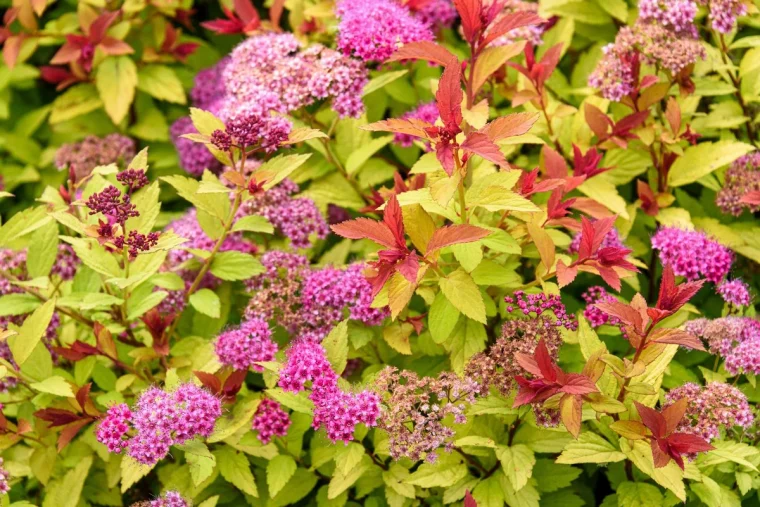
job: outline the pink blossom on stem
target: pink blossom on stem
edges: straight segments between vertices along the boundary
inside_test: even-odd
[[[740,279],[734,279],[732,280],[725,280],[717,286],[717,291],[726,302],[738,306],[749,306],[752,302],[752,298],[748,285]]]
[[[258,432],[258,438],[263,444],[267,444],[276,436],[283,437],[286,435],[291,423],[288,413],[284,411],[279,403],[266,397],[261,401],[253,418],[252,423],[252,429]]]
[[[259,372],[263,371],[262,367],[255,364],[257,362],[272,361],[278,349],[276,344],[271,339],[271,331],[266,321],[260,318],[252,318],[242,323],[239,327],[228,330],[220,334],[215,343],[215,349],[221,363],[231,366],[239,370],[246,370],[251,368]]]
[[[658,251],[660,260],[663,265],[670,265],[677,276],[683,276],[689,280],[704,278],[715,283],[719,282],[726,276],[730,269],[733,261],[733,255],[729,249],[701,232],[684,230],[676,227],[662,227],[652,236],[652,248]]]

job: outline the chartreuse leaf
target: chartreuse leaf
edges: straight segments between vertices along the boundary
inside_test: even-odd
[[[298,394],[284,391],[280,388],[273,388],[266,391],[267,395],[292,410],[309,415],[313,413],[314,406],[312,401],[307,398],[304,391]]]
[[[636,482],[624,481],[617,487],[618,507],[658,507],[662,505],[664,499],[658,488],[654,485],[642,482]]]
[[[58,226],[56,222],[48,222],[36,231],[34,238],[34,247],[28,249],[26,262],[29,278],[44,277],[48,275],[55,262],[58,251]]]
[[[284,488],[293,476],[297,468],[297,464],[291,456],[281,454],[273,458],[267,465],[267,483],[269,491],[269,495],[273,497]]]
[[[472,319],[481,323],[486,323],[486,318],[485,305],[480,291],[470,275],[465,270],[460,268],[439,280],[441,290],[451,304],[462,313]]]
[[[621,461],[627,456],[624,453],[614,447],[611,443],[594,433],[588,432],[580,434],[578,439],[567,444],[561,455],[557,458],[556,463],[561,464],[594,463],[605,463]]]
[[[49,485],[45,492],[45,497],[42,507],[75,507],[79,504],[84,484],[93,462],[93,456],[87,456],[78,459],[77,464],[64,475],[62,479],[55,481]]]
[[[668,185],[674,187],[685,185],[696,181],[721,167],[729,164],[738,158],[754,149],[750,144],[734,141],[725,140],[716,142],[703,142],[685,149],[683,156],[677,158],[668,173]]]
[[[40,341],[51,320],[55,307],[55,300],[48,300],[25,319],[18,331],[17,335],[8,338],[8,343],[14,359],[16,363],[20,366],[28,359],[35,347]]]
[[[405,468],[397,463],[393,463],[387,471],[383,472],[383,480],[387,487],[391,488],[395,492],[403,497],[413,499],[416,497],[415,492],[415,487],[412,485],[404,482],[410,474],[409,470]]]
[[[118,125],[125,118],[134,99],[135,91],[138,81],[137,69],[132,59],[127,56],[111,56],[102,61],[97,67],[96,84],[102,102],[107,113],[113,122]]]
[[[701,501],[709,507],[740,507],[742,502],[736,492],[722,484],[719,483],[709,477],[703,476],[701,483],[692,483],[691,488]]]
[[[324,346],[329,361],[336,373],[341,374],[346,367],[348,355],[348,321],[344,320],[339,323],[332,329],[328,335],[322,342],[323,348]]]
[[[141,68],[138,73],[138,81],[137,85],[138,89],[152,96],[157,99],[184,105],[186,101],[183,85],[172,68],[162,65],[148,65]]]
[[[515,490],[519,490],[527,484],[528,480],[532,475],[533,467],[536,461],[533,451],[524,445],[518,444],[510,447],[504,446],[497,447],[496,455],[502,466],[504,473]]]
[[[500,507],[506,504],[503,490],[501,484],[502,478],[497,474],[492,474],[491,476],[479,483],[472,492],[472,496],[476,501],[478,507]]]
[[[366,96],[373,92],[382,88],[386,85],[398,79],[408,73],[408,70],[398,70],[400,71],[384,72],[376,77],[374,77],[365,85],[362,93],[362,97]]]
[[[371,468],[372,464],[371,459],[365,453],[359,462],[353,468],[349,470],[347,474],[343,474],[337,467],[328,486],[328,499],[331,500],[336,498],[353,485]]]
[[[53,376],[39,382],[30,384],[30,387],[35,390],[43,393],[47,393],[63,397],[73,397],[74,395],[71,386],[63,377],[57,376]]]
[[[211,263],[210,272],[215,276],[223,280],[232,281],[249,279],[255,275],[260,274],[264,272],[264,267],[258,259],[249,254],[237,251],[218,252]]]
[[[405,483],[425,488],[440,487],[449,487],[465,477],[469,474],[467,467],[463,462],[459,460],[455,454],[439,456],[438,462],[433,464],[429,463],[424,463],[404,481]]]
[[[356,442],[352,442],[345,446],[341,446],[336,452],[335,458],[336,470],[345,476],[349,474],[351,470],[361,462],[365,452],[364,446]]]
[[[198,311],[212,318],[220,318],[221,302],[216,293],[209,289],[201,289],[191,295],[189,299],[190,304]]]
[[[487,334],[484,325],[471,319],[465,318],[459,320],[457,325],[445,345],[448,349],[452,368],[456,373],[461,375],[464,371],[466,364],[473,355],[484,350],[487,339]]]
[[[251,471],[250,464],[245,454],[236,451],[227,445],[217,449],[213,453],[216,458],[222,477],[246,494],[254,497],[258,497],[258,492],[253,474]]]
[[[75,252],[80,260],[94,271],[110,278],[120,278],[123,273],[114,255],[106,251],[105,248],[94,239],[73,238],[64,236],[62,239],[72,245]]]
[[[275,231],[273,226],[266,217],[254,215],[249,215],[243,217],[235,222],[231,232],[244,231],[272,234]]]
[[[250,423],[252,417],[261,401],[257,399],[252,399],[244,400],[239,397],[231,414],[227,414],[218,419],[212,434],[207,440],[208,444],[222,441],[236,433],[243,426]]]
[[[132,485],[136,484],[139,480],[148,475],[155,465],[150,466],[139,463],[127,455],[124,455],[121,460],[120,466],[121,474],[121,492],[125,493]]]
[[[581,468],[558,464],[549,459],[538,459],[534,465],[532,477],[536,480],[536,487],[539,492],[544,493],[549,493],[569,486],[582,472]]]
[[[434,341],[439,344],[445,342],[453,330],[461,314],[446,297],[442,292],[438,292],[430,308],[428,315],[428,327]]]
[[[24,293],[12,293],[0,297],[0,316],[8,316],[23,315],[31,312],[41,304],[40,300],[36,297],[30,294]]]
[[[519,490],[515,491],[511,484],[501,469],[493,475],[499,477],[506,504],[510,506],[521,507],[538,507],[540,495],[533,485],[529,483]]]
[[[197,486],[210,477],[216,464],[216,457],[212,454],[204,443],[196,440],[192,440],[178,447],[185,452],[185,458],[190,468],[190,474],[194,485]]]
[[[171,185],[177,192],[180,196],[191,203],[196,207],[208,213],[221,221],[225,221],[228,217],[230,206],[230,201],[228,196],[224,194],[204,193],[199,193],[200,182],[194,179],[188,177],[177,175],[163,176],[161,179]]]
[[[642,440],[630,441],[624,439],[620,440],[621,449],[637,468],[654,479],[657,483],[673,492],[682,501],[686,501],[686,494],[683,479],[684,472],[671,460],[666,466],[659,468],[654,468],[651,447],[648,442]]]

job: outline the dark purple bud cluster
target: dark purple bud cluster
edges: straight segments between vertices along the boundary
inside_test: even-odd
[[[144,170],[128,169],[117,174],[116,179],[121,183],[127,187],[127,193],[131,194],[149,184],[147,177]]]

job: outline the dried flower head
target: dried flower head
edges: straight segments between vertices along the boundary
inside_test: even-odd
[[[64,144],[57,151],[55,157],[55,165],[59,170],[68,169],[74,177],[74,181],[78,182],[90,175],[94,167],[130,160],[135,156],[135,144],[133,140],[119,134],[111,134],[103,138],[88,136],[78,143]]]

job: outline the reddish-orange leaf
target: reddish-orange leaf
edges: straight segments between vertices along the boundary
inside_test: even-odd
[[[500,117],[484,126],[480,131],[488,136],[490,140],[495,142],[505,138],[522,135],[529,131],[539,117],[539,113],[516,113]]]
[[[432,236],[428,244],[427,249],[428,254],[445,247],[457,244],[467,243],[479,240],[486,237],[492,233],[489,230],[467,224],[459,224],[442,227],[436,230]]]
[[[96,18],[89,27],[89,37],[91,42],[99,42],[104,38],[107,31],[119,15],[121,11],[114,11],[112,12],[105,12]]]
[[[132,54],[134,51],[132,47],[125,42],[115,38],[111,37],[105,37],[99,46],[106,54],[116,56],[121,55]]]
[[[596,136],[601,139],[606,139],[608,131],[614,124],[608,116],[598,108],[590,103],[586,103],[584,107],[585,118],[587,123]]]
[[[483,28],[481,15],[482,5],[482,0],[454,0],[454,4],[460,16],[462,28],[465,40],[472,43],[482,28]]]
[[[395,194],[393,194],[388,201],[384,210],[383,222],[390,231],[395,239],[395,244],[394,246],[405,247],[404,228],[402,212],[397,198]]]
[[[443,47],[433,42],[427,41],[419,41],[406,44],[400,48],[388,58],[388,62],[413,59],[424,60],[432,62],[442,66],[447,66],[453,62],[458,64],[458,60],[453,54]]]
[[[57,443],[57,449],[60,454],[62,449],[66,447],[70,442],[78,433],[82,428],[92,421],[89,419],[86,419],[73,423],[62,430]]]
[[[760,205],[760,191],[750,191],[740,198],[740,203],[748,204],[754,206]]]
[[[577,439],[581,430],[582,416],[582,401],[579,396],[571,395],[564,395],[560,401],[560,415],[563,423],[570,434]]]
[[[3,58],[7,67],[12,69],[15,65],[17,61],[24,38],[24,34],[9,37],[5,42],[3,48]]]
[[[674,97],[669,97],[665,113],[665,116],[668,121],[669,125],[674,136],[677,136],[680,130],[681,122],[681,112],[680,107],[677,101]]]
[[[280,21],[284,8],[285,0],[274,0],[269,10],[269,15],[271,24],[276,28],[279,29],[280,25]]]
[[[248,24],[255,20],[259,20],[259,16],[258,13],[253,5],[250,0],[234,0],[234,10],[238,17],[245,23],[243,24]]]
[[[401,133],[427,139],[429,138],[425,130],[433,125],[419,119],[401,119],[393,118],[376,122],[366,125],[360,127],[362,130]]]
[[[388,227],[383,223],[367,218],[359,218],[347,221],[331,226],[331,228],[336,234],[349,239],[369,239],[383,246],[394,248],[396,244],[394,235]]]
[[[573,282],[576,277],[578,273],[578,266],[570,267],[566,266],[562,260],[559,260],[557,263],[556,270],[558,283],[560,288],[564,287],[568,285]]]
[[[634,401],[635,406],[641,419],[643,424],[650,430],[655,438],[659,439],[663,438],[667,435],[666,431],[667,425],[662,414],[651,408],[647,407],[636,401]]]
[[[663,409],[661,412],[666,424],[665,434],[669,435],[674,432],[684,415],[687,408],[688,401],[686,398],[682,398]]]
[[[194,375],[200,380],[203,385],[214,393],[217,394],[221,392],[221,383],[220,379],[213,374],[201,371],[193,371]]]
[[[501,167],[508,167],[508,163],[496,144],[488,138],[486,134],[479,132],[472,132],[461,145],[461,148],[467,152],[478,155],[484,159],[494,163]]]
[[[461,102],[462,104],[463,94],[461,86],[461,69],[459,65],[452,65],[446,67],[439,82],[438,89],[436,93],[436,97],[437,105],[441,119],[446,126],[454,126],[458,127],[462,121]]]
[[[680,345],[691,349],[704,351],[705,349],[703,344],[699,338],[685,331],[677,329],[657,329],[652,337],[652,342],[672,344]]]
[[[535,13],[525,10],[510,13],[502,17],[494,24],[490,28],[487,36],[482,43],[482,46],[485,46],[491,42],[514,29],[527,26],[541,24],[544,20]]]
[[[544,161],[544,166],[546,173],[550,178],[557,179],[563,179],[567,177],[569,170],[565,159],[555,150],[547,145],[542,148],[542,153]]]

